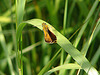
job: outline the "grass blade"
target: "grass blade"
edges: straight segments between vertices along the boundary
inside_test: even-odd
[[[71,64],[67,64],[56,67],[50,70],[43,75],[49,75],[54,72],[59,70],[70,69],[81,69],[81,67],[77,64],[73,64],[69,63]]]
[[[48,23],[42,20],[38,19],[31,19],[33,20],[26,21],[20,24],[17,30],[17,34],[16,32],[17,38],[17,42],[18,40],[18,39],[24,26],[25,26],[25,23],[31,24],[37,27],[42,30],[42,25],[40,25],[44,22],[47,23],[48,27],[52,28],[50,30],[56,35],[57,39],[57,44],[61,46],[65,51],[71,55],[76,62],[80,65],[82,69],[84,69],[85,72],[89,74],[92,74],[90,73],[94,74],[98,74],[97,70],[95,69],[85,57],[72,45],[67,38],[66,38],[53,27]]]

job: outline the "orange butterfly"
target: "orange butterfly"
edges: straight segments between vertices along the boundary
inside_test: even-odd
[[[52,44],[52,43],[56,43],[57,42],[57,38],[56,37],[49,29],[48,25],[45,24],[47,23],[42,23],[42,25],[44,33],[44,37],[46,42]]]

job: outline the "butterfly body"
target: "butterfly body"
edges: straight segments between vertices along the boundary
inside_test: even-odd
[[[46,42],[52,44],[52,43],[56,43],[57,42],[57,38],[56,37],[49,29],[48,25],[45,24],[47,23],[42,23],[42,25],[44,33],[44,37]]]

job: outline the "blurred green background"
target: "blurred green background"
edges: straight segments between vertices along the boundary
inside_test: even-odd
[[[77,49],[80,50],[82,49],[87,41],[91,35],[95,26],[98,21],[100,17],[100,4],[99,2],[93,13],[93,15],[86,20],[86,18],[95,1],[96,0],[85,0],[87,1],[81,0],[70,0],[66,1],[68,2],[67,9],[65,6],[66,0],[26,0],[24,9],[24,13],[20,14],[17,13],[16,2],[18,0],[0,0],[0,75],[11,75],[11,74],[10,68],[14,73],[13,72],[12,74],[18,74],[18,67],[16,63],[16,39],[16,33],[17,21],[17,17],[18,15],[21,16],[23,15],[23,21],[24,21],[36,18],[44,20],[51,24],[56,29],[62,34],[63,34],[63,26],[65,14],[67,14],[66,17],[66,21],[65,32],[64,36],[69,39],[75,32],[75,34],[70,40],[70,42],[73,44],[78,35],[78,32],[76,32],[80,27],[90,19],[88,24],[78,44]],[[41,32],[38,28],[28,25],[26,25],[22,33],[22,38],[23,60],[23,74],[26,75],[37,75],[42,69],[51,59],[56,53],[60,48],[60,46],[56,44],[47,44],[44,40],[44,35],[42,30]],[[99,29],[98,34],[92,42],[88,49],[88,51],[86,55],[86,58],[90,61],[91,61],[96,52],[98,53],[99,51],[99,54],[96,54],[97,55],[95,59],[96,60],[95,64],[92,65],[100,72],[100,28]],[[60,65],[60,60],[61,62],[60,56],[61,58],[61,51],[60,54],[56,57],[55,62],[52,63],[51,67],[47,71],[51,69],[56,66]],[[73,70],[67,70],[66,74],[69,75],[76,75],[77,71],[71,72]],[[80,72],[80,75],[84,75],[86,74],[82,69]],[[64,61],[68,54],[66,53],[64,53]],[[70,63],[74,63],[75,62],[71,57]],[[53,75],[58,75],[59,73],[58,71],[52,74]],[[67,12],[65,12],[65,7],[67,10]],[[9,67],[10,64],[12,67],[13,68]],[[22,8],[18,9],[21,10],[22,10]],[[8,64],[7,60],[8,62],[9,60],[9,65]],[[21,0],[23,1],[25,0]]]

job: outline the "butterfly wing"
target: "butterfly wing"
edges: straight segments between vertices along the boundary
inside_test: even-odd
[[[45,41],[48,43],[51,43],[52,41],[51,37],[50,36],[47,32],[44,32]]]
[[[44,34],[45,41],[48,43],[52,43],[50,44],[55,43],[57,42],[57,39],[55,35],[49,30],[48,25],[45,24],[47,23],[42,23]]]
[[[48,29],[48,33],[52,41],[52,43],[56,43],[57,41],[57,39],[55,35]]]

